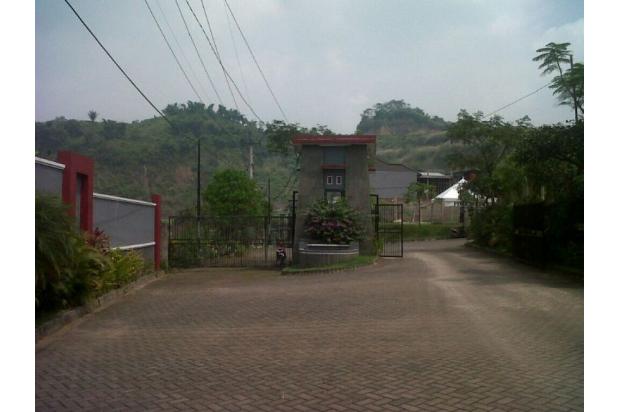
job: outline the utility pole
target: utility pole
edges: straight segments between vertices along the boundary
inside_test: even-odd
[[[268,178],[267,192],[268,196],[268,210],[269,218],[270,220],[271,210],[271,198],[270,181],[270,175]]]
[[[196,210],[196,214],[198,217],[201,216],[201,140],[202,139],[198,138],[197,145],[197,189]]]
[[[252,143],[249,143],[249,175],[250,179],[253,179],[254,177],[254,162],[253,147]]]
[[[577,124],[578,122],[578,105],[575,86],[572,88],[573,98],[573,102],[575,113],[575,120]],[[572,73],[573,66],[573,54],[569,55],[570,59],[571,75],[573,72]]]

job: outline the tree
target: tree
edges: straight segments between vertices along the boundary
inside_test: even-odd
[[[436,195],[436,191],[434,186],[430,184],[414,182],[408,186],[407,191],[405,195],[404,200],[407,204],[413,201],[416,201],[418,206],[418,224],[421,225],[421,201],[423,200],[428,201]]]
[[[215,173],[204,193],[204,202],[206,206],[208,214],[221,217],[228,217],[233,218],[244,217],[261,216],[267,214],[267,204],[262,193],[254,180],[249,179],[246,173],[238,170],[227,169]]]
[[[88,112],[88,116],[91,122],[94,122],[96,119],[98,115],[97,111],[91,110]]]
[[[575,115],[575,122],[579,121],[579,112],[583,113],[583,84],[584,80],[582,63],[573,64],[573,56],[569,49],[570,43],[559,43],[549,42],[545,47],[535,50],[538,54],[532,61],[541,62],[538,69],[542,70],[542,75],[547,75],[558,72],[558,75],[553,78],[549,87],[554,90],[553,94],[557,96],[561,104],[568,105],[574,109]],[[567,70],[563,70],[562,66],[567,64],[571,67]]]
[[[291,153],[292,144],[292,140],[295,135],[301,134],[324,135],[334,134],[327,126],[319,124],[309,129],[301,126],[296,123],[288,123],[279,120],[275,120],[272,122],[267,124],[264,132],[267,140],[267,147],[270,152],[281,155],[285,157]]]

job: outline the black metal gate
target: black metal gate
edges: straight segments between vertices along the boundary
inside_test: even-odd
[[[378,242],[379,254],[383,257],[403,257],[403,204],[382,204],[376,203],[374,210],[374,214],[376,238]]]
[[[292,260],[292,247],[294,232],[294,220],[287,214],[277,216],[225,216],[221,217],[207,216],[170,216],[168,227],[169,232],[168,251],[168,258],[170,267],[198,267],[205,266],[232,267],[255,266],[274,266],[276,259],[275,253],[278,243],[283,244],[286,250],[288,265]]]

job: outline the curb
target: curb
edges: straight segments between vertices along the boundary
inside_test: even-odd
[[[92,299],[82,306],[60,312],[51,319],[40,325],[35,328],[35,343],[39,343],[42,340],[54,334],[72,323],[88,314],[98,311],[110,305],[131,292],[143,287],[156,280],[166,276],[166,272],[159,271],[145,275],[134,281],[120,288],[111,291]]]

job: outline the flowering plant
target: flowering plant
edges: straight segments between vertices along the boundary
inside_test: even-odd
[[[361,238],[363,230],[359,213],[348,205],[344,199],[333,203],[329,203],[325,201],[317,201],[309,210],[304,226],[305,232],[311,239],[330,244],[348,244]]]

